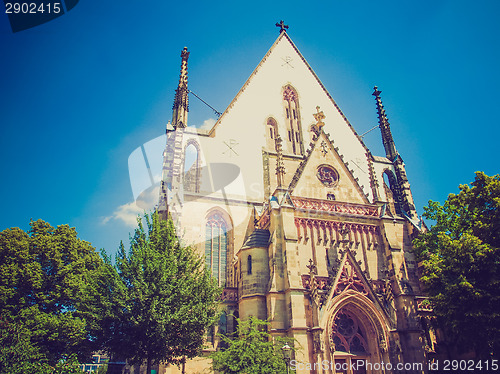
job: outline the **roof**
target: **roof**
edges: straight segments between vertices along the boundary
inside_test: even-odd
[[[373,156],[374,161],[376,162],[383,163],[392,164],[392,162],[386,157],[377,156]]]
[[[270,232],[266,229],[255,229],[250,235],[245,242],[242,248],[242,249],[247,248],[256,248],[254,247],[266,248],[269,246]]]

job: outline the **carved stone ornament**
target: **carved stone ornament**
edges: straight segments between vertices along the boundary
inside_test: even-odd
[[[339,175],[337,171],[331,166],[327,165],[322,165],[318,167],[316,177],[327,187],[333,187],[337,184],[339,179]]]
[[[380,335],[379,338],[379,347],[382,352],[386,352],[387,350],[387,344],[385,339],[383,335]]]
[[[318,354],[324,352],[324,342],[323,337],[321,331],[315,331],[313,336],[314,346],[314,353]]]

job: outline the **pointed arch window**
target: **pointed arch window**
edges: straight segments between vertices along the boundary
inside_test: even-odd
[[[330,347],[330,351],[332,352],[336,367],[345,367],[349,369],[340,372],[352,374],[366,374],[366,362],[370,362],[370,350],[366,340],[367,336],[363,325],[356,315],[345,308],[342,308],[335,317],[332,324],[329,341]],[[358,370],[351,370],[354,366]],[[359,363],[364,361],[364,365]]]
[[[275,119],[270,117],[270,118],[267,119],[268,131],[271,139],[275,139],[277,135],[277,124]]]
[[[200,180],[201,174],[200,163],[199,146],[196,142],[191,140],[186,145],[184,152],[184,191],[188,192],[192,192],[199,193],[200,185]]]
[[[299,106],[299,101],[297,91],[290,85],[286,85],[283,90],[283,103],[286,115],[286,126],[288,134],[287,138],[291,152],[298,155],[303,154],[302,133]]]
[[[206,233],[205,252],[206,266],[210,268],[213,276],[217,279],[219,286],[225,286],[226,281],[227,263],[227,230],[228,226],[221,213],[215,212],[208,217],[206,225]]]
[[[270,150],[274,150],[275,146],[275,139],[277,138],[278,134],[278,128],[277,123],[275,119],[271,117],[268,117],[266,121],[266,132],[267,148]]]

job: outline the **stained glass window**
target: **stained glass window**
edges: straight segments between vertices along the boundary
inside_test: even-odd
[[[286,124],[288,132],[288,140],[290,143],[291,149],[294,154],[303,154],[303,148],[301,140],[301,124],[299,110],[299,104],[298,95],[295,89],[289,85],[284,87],[283,94],[283,102],[286,112],[286,116],[289,121],[286,121]]]
[[[335,351],[345,352],[358,355],[367,353],[367,344],[364,335],[357,318],[352,314],[342,309],[335,318],[331,335],[331,341],[333,344]]]
[[[226,282],[227,254],[227,223],[219,212],[215,212],[209,216],[206,226],[206,233],[205,252],[206,266],[210,268],[213,276],[217,279],[220,286],[224,286]]]
[[[328,187],[332,187],[336,185],[339,179],[339,175],[337,171],[331,166],[327,165],[320,165],[317,170],[317,174],[316,175],[319,180],[326,186]]]

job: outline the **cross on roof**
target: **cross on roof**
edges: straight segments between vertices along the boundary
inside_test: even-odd
[[[280,27],[280,33],[285,32],[287,31],[285,30],[289,28],[289,26],[287,25],[285,25],[283,20],[282,20],[274,26],[279,27]]]

